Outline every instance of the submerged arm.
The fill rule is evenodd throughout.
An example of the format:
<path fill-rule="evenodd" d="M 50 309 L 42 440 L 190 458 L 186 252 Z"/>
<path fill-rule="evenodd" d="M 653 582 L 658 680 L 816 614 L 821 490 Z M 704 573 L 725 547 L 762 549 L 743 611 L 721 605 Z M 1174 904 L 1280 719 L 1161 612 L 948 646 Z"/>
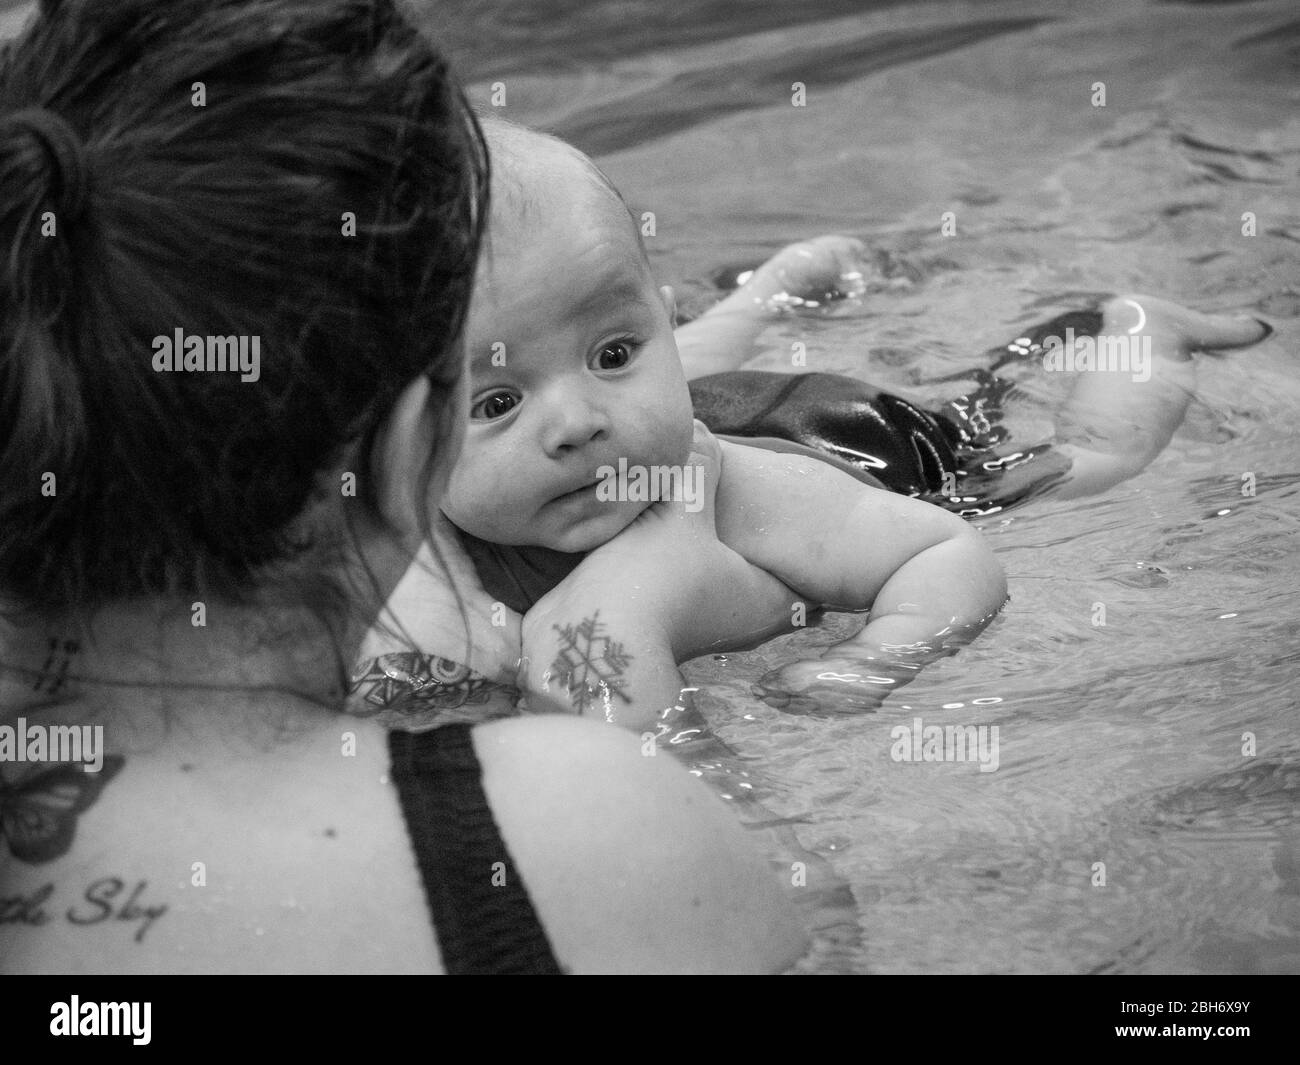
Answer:
<path fill-rule="evenodd" d="M 864 630 L 836 646 L 822 661 L 786 667 L 777 679 L 786 692 L 831 687 L 854 701 L 870 696 L 878 703 L 881 683 L 870 678 L 888 677 L 887 689 L 907 683 L 920 667 L 974 637 L 996 614 L 1007 598 L 1005 575 L 982 536 L 960 519 L 930 504 L 864 486 L 844 473 L 816 460 L 772 454 L 729 443 L 723 445 L 726 474 L 718 496 L 718 535 L 755 565 L 776 575 L 816 605 L 847 610 L 871 610 Z"/>

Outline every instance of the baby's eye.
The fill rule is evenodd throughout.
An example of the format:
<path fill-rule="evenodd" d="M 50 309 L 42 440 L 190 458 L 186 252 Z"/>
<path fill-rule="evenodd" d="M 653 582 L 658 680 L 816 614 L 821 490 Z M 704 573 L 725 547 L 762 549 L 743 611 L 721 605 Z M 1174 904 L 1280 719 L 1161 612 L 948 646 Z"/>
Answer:
<path fill-rule="evenodd" d="M 614 370 L 623 368 L 631 359 L 631 351 L 629 343 L 624 341 L 615 341 L 607 344 L 602 347 L 596 357 L 596 368 L 603 370 Z"/>
<path fill-rule="evenodd" d="M 507 391 L 498 391 L 490 394 L 472 405 L 470 413 L 472 419 L 491 420 L 501 418 L 516 406 L 519 398 Z"/>

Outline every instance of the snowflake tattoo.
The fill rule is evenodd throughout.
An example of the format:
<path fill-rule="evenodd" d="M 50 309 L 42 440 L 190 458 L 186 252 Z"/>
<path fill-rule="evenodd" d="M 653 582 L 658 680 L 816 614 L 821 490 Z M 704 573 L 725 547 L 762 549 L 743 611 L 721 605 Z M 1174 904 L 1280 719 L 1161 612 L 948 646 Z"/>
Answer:
<path fill-rule="evenodd" d="M 579 714 L 585 714 L 595 706 L 599 697 L 608 706 L 611 697 L 615 695 L 625 703 L 632 701 L 622 690 L 625 684 L 622 674 L 632 659 L 623 649 L 623 645 L 602 634 L 605 627 L 599 620 L 599 611 L 577 625 L 553 626 L 563 642 L 550 671 L 566 688 L 572 702 Z"/>

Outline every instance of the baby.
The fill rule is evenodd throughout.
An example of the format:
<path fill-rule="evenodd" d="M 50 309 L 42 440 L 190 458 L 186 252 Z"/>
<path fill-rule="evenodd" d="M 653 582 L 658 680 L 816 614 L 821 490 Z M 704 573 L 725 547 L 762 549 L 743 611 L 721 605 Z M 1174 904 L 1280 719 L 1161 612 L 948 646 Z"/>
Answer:
<path fill-rule="evenodd" d="M 602 712 L 610 719 L 642 730 L 676 701 L 682 683 L 677 663 L 711 650 L 753 644 L 808 622 L 816 609 L 871 610 L 865 628 L 815 661 L 796 662 L 764 678 L 766 700 L 793 710 L 873 708 L 926 663 L 971 639 L 999 611 L 1007 596 L 1004 575 L 980 533 L 938 506 L 869 486 L 872 479 L 810 454 L 783 453 L 712 435 L 694 420 L 686 379 L 734 368 L 744 361 L 778 294 L 819 296 L 853 274 L 864 248 L 849 238 L 830 237 L 791 246 L 757 270 L 749 282 L 706 315 L 675 332 L 672 290 L 656 287 L 637 226 L 617 190 L 587 157 L 556 139 L 492 119 L 485 124 L 493 166 L 492 215 L 466 334 L 470 363 L 470 427 L 442 503 L 491 595 L 505 588 L 522 592 L 522 685 L 533 707 Z M 1142 470 L 1166 445 L 1195 393 L 1193 350 L 1253 344 L 1271 331 L 1255 319 L 1203 315 L 1150 297 L 1122 297 L 1101 306 L 1099 338 L 1144 335 L 1144 373 L 1078 372 L 1057 414 L 1051 450 L 1050 493 L 1067 499 L 1100 491 Z M 700 619 L 717 616 L 720 603 L 732 623 L 721 641 Z"/>
<path fill-rule="evenodd" d="M 675 701 L 682 684 L 675 663 L 710 647 L 708 634 L 692 632 L 693 604 L 704 598 L 729 602 L 737 617 L 753 617 L 752 641 L 805 621 L 817 607 L 872 611 L 865 627 L 820 661 L 784 671 L 788 690 L 846 705 L 871 706 L 925 661 L 970 637 L 995 615 L 1007 597 L 1003 572 L 980 534 L 957 517 L 926 502 L 881 491 L 818 459 L 715 440 L 695 421 L 675 334 L 672 290 L 656 287 L 637 229 L 618 193 L 584 156 L 556 140 L 493 121 L 487 128 L 493 166 L 492 216 L 466 333 L 470 372 L 470 426 L 442 502 L 443 512 L 482 556 L 486 544 L 522 549 L 525 557 L 559 559 L 552 590 L 529 610 L 522 629 L 526 687 L 572 711 L 601 705 L 606 716 L 639 730 Z M 673 523 L 681 550 L 647 560 L 635 545 L 665 541 L 646 525 Z M 652 471 L 666 471 L 682 498 L 656 502 L 643 491 Z M 609 602 L 610 581 L 629 587 L 629 569 L 644 575 L 636 600 Z M 704 573 L 695 562 L 707 543 L 713 561 Z M 585 554 L 618 538 L 625 550 Z"/>
<path fill-rule="evenodd" d="M 794 711 L 873 708 L 929 661 L 971 639 L 1006 600 L 1004 575 L 976 531 L 934 505 L 874 488 L 870 475 L 791 444 L 717 439 L 694 420 L 686 379 L 696 382 L 695 401 L 737 407 L 736 390 L 770 374 L 705 378 L 743 364 L 780 295 L 820 298 L 863 269 L 863 245 L 846 237 L 824 237 L 785 248 L 715 308 L 673 333 L 673 293 L 655 286 L 637 228 L 616 189 L 584 155 L 555 139 L 491 119 L 486 125 L 493 166 L 492 217 L 467 330 L 471 423 L 433 532 L 440 565 L 425 551 L 389 604 L 400 640 L 377 628 L 363 654 L 354 695 L 364 713 L 384 714 L 399 728 L 512 713 L 511 682 L 517 680 L 532 709 L 592 710 L 636 729 L 660 727 L 682 688 L 677 663 L 710 651 L 749 646 L 810 621 L 818 606 L 870 611 L 865 629 L 815 661 L 796 662 L 762 678 L 763 699 Z M 1194 350 L 1252 344 L 1270 333 L 1258 320 L 1200 314 L 1150 297 L 1121 297 L 1089 313 L 1099 344 L 1140 333 L 1149 346 L 1143 374 L 1074 372 L 1050 442 L 981 463 L 976 478 L 1065 498 L 1101 491 L 1142 470 L 1169 441 L 1195 392 Z M 998 363 L 1054 354 L 1040 330 L 1011 344 Z M 799 383 L 855 393 L 843 405 L 853 422 L 865 384 L 805 374 Z M 868 419 L 847 426 L 853 449 L 860 449 Z M 761 383 L 744 401 L 763 403 L 770 382 Z M 460 661 L 441 658 L 462 640 L 469 639 Z M 917 410 L 906 409 L 904 430 L 917 431 Z M 448 626 L 455 616 L 467 626 L 460 638 Z"/>

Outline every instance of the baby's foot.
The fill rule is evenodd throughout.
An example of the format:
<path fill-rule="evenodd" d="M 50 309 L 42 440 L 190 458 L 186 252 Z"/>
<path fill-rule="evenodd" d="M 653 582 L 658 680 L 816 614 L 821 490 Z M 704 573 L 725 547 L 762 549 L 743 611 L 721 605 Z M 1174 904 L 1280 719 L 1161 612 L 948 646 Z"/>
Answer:
<path fill-rule="evenodd" d="M 1103 319 L 1099 335 L 1109 337 L 1150 337 L 1156 356 L 1165 356 L 1179 361 L 1189 359 L 1194 352 L 1223 350 L 1249 346 L 1265 339 L 1273 333 L 1272 326 L 1254 317 L 1202 313 L 1169 301 L 1143 295 L 1127 294 L 1106 301 L 1101 307 Z"/>
<path fill-rule="evenodd" d="M 1071 390 L 1056 413 L 1054 447 L 1071 462 L 1069 475 L 1053 492 L 1061 500 L 1095 494 L 1139 473 L 1162 451 L 1181 422 L 1196 391 L 1195 352 L 1247 346 L 1270 336 L 1272 328 L 1255 318 L 1205 314 L 1159 298 L 1124 294 L 1101 305 L 1102 320 L 1097 338 L 1050 338 L 1044 341 L 1043 369 L 1069 372 Z"/>

